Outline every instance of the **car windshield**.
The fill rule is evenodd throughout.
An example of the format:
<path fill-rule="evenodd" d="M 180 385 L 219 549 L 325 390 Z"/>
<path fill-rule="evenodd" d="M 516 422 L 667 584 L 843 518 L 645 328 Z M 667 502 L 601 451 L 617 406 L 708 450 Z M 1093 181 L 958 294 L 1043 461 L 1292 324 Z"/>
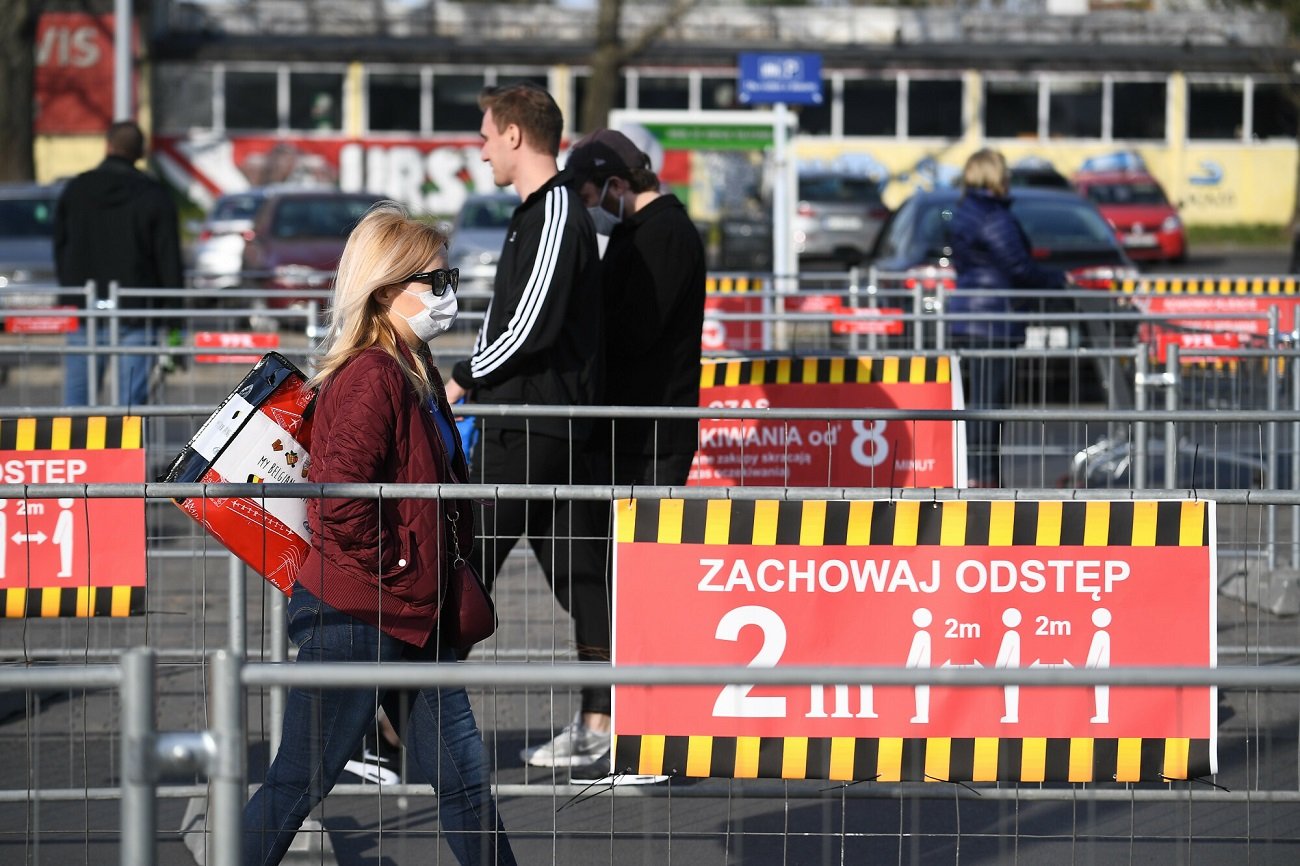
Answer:
<path fill-rule="evenodd" d="M 507 229 L 518 202 L 507 199 L 485 199 L 477 201 L 469 201 L 463 207 L 460 216 L 460 227 L 470 229 Z"/>
<path fill-rule="evenodd" d="M 914 220 L 914 244 L 923 248 L 925 257 L 933 257 L 943 255 L 946 242 L 948 224 L 952 218 L 955 201 L 940 201 L 928 203 L 925 207 L 917 209 L 917 214 Z"/>
<path fill-rule="evenodd" d="M 1012 211 L 1021 224 L 1032 245 L 1054 251 L 1111 248 L 1115 244 L 1113 231 L 1101 216 L 1088 207 L 1069 201 L 1017 201 L 1013 199 Z"/>
<path fill-rule="evenodd" d="M 800 176 L 798 184 L 798 193 L 800 200 L 826 202 L 857 203 L 879 201 L 880 195 L 877 186 L 873 181 L 864 177 L 822 176 Z"/>
<path fill-rule="evenodd" d="M 247 220 L 252 219 L 258 207 L 264 199 L 262 196 L 251 194 L 242 194 L 222 197 L 215 205 L 210 215 L 211 221 Z"/>
<path fill-rule="evenodd" d="M 1080 201 L 1062 200 L 1027 200 L 1013 197 L 1011 209 L 1027 235 L 1032 246 L 1056 251 L 1110 248 L 1114 246 L 1113 231 L 1101 216 Z M 946 242 L 947 227 L 956 205 L 956 201 L 935 201 L 914 208 L 915 214 L 899 214 L 898 236 L 890 243 L 882 244 L 882 256 L 888 248 L 923 248 L 927 257 L 942 255 Z"/>
<path fill-rule="evenodd" d="M 295 197 L 282 200 L 275 213 L 271 234 L 278 238 L 318 238 L 347 236 L 372 205 L 369 200 L 304 197 Z"/>
<path fill-rule="evenodd" d="M 1095 184 L 1087 187 L 1086 193 L 1088 198 L 1101 205 L 1163 205 L 1167 203 L 1165 196 L 1157 183 L 1133 183 Z"/>
<path fill-rule="evenodd" d="M 14 199 L 0 200 L 0 236 L 12 238 L 19 237 L 51 237 L 53 230 L 53 217 L 55 202 L 47 198 L 35 198 L 33 199 Z"/>

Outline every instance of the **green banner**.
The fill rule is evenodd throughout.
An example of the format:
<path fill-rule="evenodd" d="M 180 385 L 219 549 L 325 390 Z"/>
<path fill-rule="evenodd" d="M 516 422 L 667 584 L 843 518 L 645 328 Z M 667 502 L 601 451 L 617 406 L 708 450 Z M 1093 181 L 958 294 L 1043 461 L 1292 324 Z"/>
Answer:
<path fill-rule="evenodd" d="M 769 148 L 773 145 L 773 131 L 770 123 L 752 125 L 734 124 L 717 125 L 706 123 L 691 124 L 645 123 L 645 128 L 652 133 L 666 150 L 726 150 L 757 151 Z"/>

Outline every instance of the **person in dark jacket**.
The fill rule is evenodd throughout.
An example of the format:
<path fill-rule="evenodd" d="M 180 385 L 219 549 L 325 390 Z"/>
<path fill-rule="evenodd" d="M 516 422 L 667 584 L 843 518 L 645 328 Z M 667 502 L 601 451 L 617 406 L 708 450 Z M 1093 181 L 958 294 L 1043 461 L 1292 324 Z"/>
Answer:
<path fill-rule="evenodd" d="M 604 405 L 698 407 L 706 274 L 705 253 L 700 234 L 681 201 L 672 193 L 663 193 L 648 156 L 621 132 L 602 128 L 575 144 L 565 165 L 574 174 L 578 191 L 599 230 L 605 226 L 609 238 L 602 262 L 605 381 Z M 684 486 L 697 448 L 699 421 L 695 419 L 619 419 L 595 426 L 589 448 L 595 484 Z M 608 612 L 610 598 L 609 541 L 611 515 L 608 503 L 586 502 L 574 506 L 581 519 L 575 527 L 574 588 L 600 593 Z M 582 691 L 582 723 L 591 729 L 608 730 L 610 721 L 610 689 L 585 687 Z M 609 659 L 609 631 L 585 637 L 602 641 L 591 649 Z M 575 782 L 597 777 L 598 766 L 572 774 Z M 534 764 L 546 756 L 542 750 L 528 756 Z M 622 778 L 622 782 L 649 780 L 639 777 Z"/>
<path fill-rule="evenodd" d="M 983 149 L 971 155 L 963 171 L 964 192 L 948 225 L 952 264 L 956 271 L 956 288 L 946 303 L 950 313 L 978 316 L 949 322 L 950 343 L 956 350 L 992 350 L 1003 354 L 990 357 L 967 356 L 962 359 L 966 375 L 966 405 L 973 410 L 1004 409 L 1011 384 L 1012 365 L 1009 352 L 1024 343 L 1025 325 L 1007 315 L 1026 307 L 1010 290 L 1049 290 L 1063 288 L 1069 280 L 1062 270 L 1041 267 L 1034 262 L 1026 236 L 1010 209 L 1010 176 L 1005 158 L 997 150 Z M 972 487 L 992 487 L 1000 484 L 999 423 L 979 421 L 967 424 L 968 484 Z"/>
<path fill-rule="evenodd" d="M 453 402 L 464 393 L 469 402 L 582 406 L 596 404 L 601 388 L 601 311 L 598 251 L 592 221 L 557 161 L 564 118 L 548 92 L 528 82 L 486 89 L 480 96 L 482 159 L 490 163 L 496 184 L 514 186 L 521 200 L 511 219 L 497 267 L 492 298 L 470 358 L 455 364 L 447 391 Z M 574 617 L 580 659 L 593 658 L 586 648 L 589 634 L 607 632 L 608 611 L 599 594 L 572 586 L 569 562 L 572 510 L 570 503 L 502 498 L 482 518 L 484 533 L 478 549 L 484 578 L 490 587 L 518 539 L 526 534 L 559 603 Z M 587 484 L 586 464 L 580 452 L 591 425 L 560 418 L 480 417 L 480 433 L 472 463 L 476 484 Z M 608 749 L 609 733 L 583 730 L 573 752 L 560 757 L 565 763 L 593 761 Z"/>
<path fill-rule="evenodd" d="M 328 330 L 332 340 L 309 387 L 318 387 L 308 479 L 312 483 L 446 484 L 465 480 L 467 469 L 454 418 L 427 344 L 450 326 L 456 315 L 456 272 L 447 270 L 446 239 L 435 227 L 409 217 L 398 204 L 384 203 L 371 210 L 351 233 L 339 264 Z M 473 514 L 468 500 L 389 499 L 315 499 L 307 504 L 312 544 L 299 573 L 287 609 L 289 636 L 299 648 L 297 662 L 415 660 L 455 663 L 458 651 L 440 638 L 439 619 L 454 556 L 473 545 Z M 244 808 L 244 864 L 278 864 L 307 814 L 328 794 L 368 730 L 374 730 L 382 690 L 369 689 L 289 690 L 280 747 L 263 784 Z M 488 758 L 464 688 L 428 688 L 415 692 L 402 735 L 410 755 L 437 790 L 442 831 L 460 864 L 515 863 L 491 791 Z"/>
<path fill-rule="evenodd" d="M 122 307 L 150 308 L 175 306 L 183 281 L 178 214 L 167 188 L 134 167 L 145 153 L 145 137 L 136 123 L 122 120 L 108 128 L 105 159 L 98 167 L 77 176 L 65 186 L 56 208 L 53 240 L 57 275 L 60 286 L 84 288 L 89 281 L 95 283 L 95 300 L 108 299 L 110 281 L 122 288 L 158 288 L 176 290 L 156 298 L 134 298 L 123 301 Z M 149 378 L 156 357 L 148 354 L 118 354 L 118 405 L 139 405 L 147 402 Z M 65 359 L 64 405 L 87 405 L 91 386 L 90 364 L 86 355 L 70 352 Z M 154 344 L 154 319 L 127 316 L 119 320 L 118 343 L 123 346 L 146 346 Z M 89 326 L 94 323 L 97 346 L 107 345 L 111 334 L 106 320 L 82 319 L 67 341 L 70 347 L 87 346 Z M 94 387 L 98 390 L 108 355 L 94 356 Z M 60 303 L 84 306 L 85 296 L 68 294 L 60 297 Z"/>

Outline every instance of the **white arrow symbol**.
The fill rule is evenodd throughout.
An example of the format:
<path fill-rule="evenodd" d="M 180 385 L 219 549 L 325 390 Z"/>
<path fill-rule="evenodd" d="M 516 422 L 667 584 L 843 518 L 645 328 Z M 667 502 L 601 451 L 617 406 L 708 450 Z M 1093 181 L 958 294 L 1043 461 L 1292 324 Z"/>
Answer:
<path fill-rule="evenodd" d="M 1039 659 L 1035 659 L 1030 665 L 1031 668 L 1037 667 L 1040 668 L 1072 668 L 1073 666 L 1066 660 L 1064 660 L 1060 663 L 1044 663 Z"/>
<path fill-rule="evenodd" d="M 954 664 L 951 659 L 949 659 L 942 663 L 940 667 L 943 668 L 981 668 L 984 666 L 977 660 L 976 660 L 969 664 Z"/>
<path fill-rule="evenodd" d="M 29 534 L 15 533 L 12 537 L 12 541 L 17 544 L 32 542 L 39 544 L 44 543 L 47 537 L 43 532 L 38 532 L 34 534 Z"/>

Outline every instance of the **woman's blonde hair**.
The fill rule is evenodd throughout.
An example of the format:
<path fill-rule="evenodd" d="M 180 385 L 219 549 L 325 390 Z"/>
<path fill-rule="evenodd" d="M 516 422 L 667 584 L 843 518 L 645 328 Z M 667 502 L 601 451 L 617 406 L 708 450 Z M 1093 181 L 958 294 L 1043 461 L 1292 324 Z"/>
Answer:
<path fill-rule="evenodd" d="M 962 182 L 965 189 L 986 189 L 1001 197 L 1005 197 L 1009 190 L 1009 170 L 1004 156 L 997 150 L 986 148 L 973 153 L 968 159 L 963 170 Z"/>
<path fill-rule="evenodd" d="M 327 344 L 318 371 L 307 384 L 317 387 L 355 355 L 377 344 L 394 357 L 421 398 L 426 399 L 433 393 L 433 386 L 423 365 L 410 365 L 398 345 L 399 336 L 388 319 L 388 309 L 376 298 L 376 292 L 386 287 L 402 284 L 406 278 L 425 269 L 436 254 L 447 246 L 447 237 L 432 225 L 413 219 L 401 204 L 386 200 L 373 206 L 350 233 L 338 267 L 329 315 Z"/>

